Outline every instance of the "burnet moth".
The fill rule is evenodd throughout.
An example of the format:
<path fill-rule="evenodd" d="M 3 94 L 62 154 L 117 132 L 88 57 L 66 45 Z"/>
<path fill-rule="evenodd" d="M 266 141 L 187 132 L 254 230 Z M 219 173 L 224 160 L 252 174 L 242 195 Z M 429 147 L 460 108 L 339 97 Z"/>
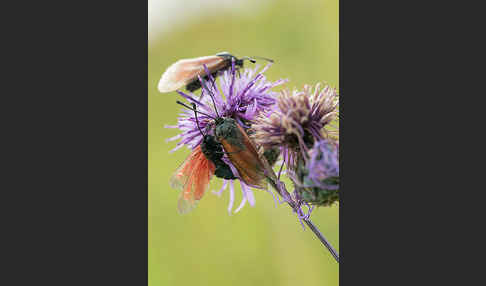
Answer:
<path fill-rule="evenodd" d="M 230 168 L 222 159 L 224 153 L 221 144 L 215 140 L 214 136 L 208 133 L 204 134 L 200 128 L 197 114 L 198 112 L 194 103 L 192 108 L 179 101 L 176 102 L 185 107 L 194 111 L 196 120 L 197 127 L 203 137 L 201 144 L 194 149 L 190 155 L 177 170 L 171 179 L 171 187 L 184 190 L 179 197 L 178 206 L 179 213 L 187 213 L 195 207 L 197 201 L 199 201 L 207 190 L 211 179 L 213 175 L 227 180 L 236 179 Z"/>
<path fill-rule="evenodd" d="M 188 59 L 182 59 L 169 66 L 160 78 L 158 85 L 158 90 L 162 93 L 172 92 L 185 86 L 187 90 L 192 92 L 198 90 L 201 86 L 198 76 L 202 77 L 205 81 L 209 78 L 205 71 L 204 66 L 205 64 L 214 79 L 218 74 L 218 72 L 224 71 L 230 68 L 231 66 L 232 59 L 234 59 L 236 68 L 242 68 L 244 60 L 248 60 L 253 63 L 255 63 L 257 58 L 273 62 L 273 60 L 261 57 L 244 57 L 239 59 L 227 52 L 222 52 L 215 55 Z"/>

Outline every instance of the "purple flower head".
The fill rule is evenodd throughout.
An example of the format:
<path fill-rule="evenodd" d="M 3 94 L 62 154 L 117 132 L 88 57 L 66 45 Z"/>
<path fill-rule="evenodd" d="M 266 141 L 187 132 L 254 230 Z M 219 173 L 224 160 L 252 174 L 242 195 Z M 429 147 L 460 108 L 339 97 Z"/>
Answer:
<path fill-rule="evenodd" d="M 338 201 L 339 201 L 339 143 L 331 140 L 323 139 L 315 143 L 313 148 L 309 150 L 308 155 L 309 157 L 306 163 L 298 166 L 296 173 L 293 173 L 291 176 L 296 186 L 295 196 L 299 205 L 310 205 L 329 206 Z"/>
<path fill-rule="evenodd" d="M 336 186 L 326 182 L 326 179 L 335 177 L 339 177 L 339 157 L 338 153 L 339 145 L 330 141 L 324 139 L 316 142 L 313 148 L 309 152 L 309 158 L 306 168 L 308 171 L 307 179 L 310 184 L 309 187 L 318 187 L 324 189 L 330 189 L 328 188 L 336 189 Z"/>
<path fill-rule="evenodd" d="M 272 110 L 257 117 L 252 127 L 255 132 L 252 136 L 257 145 L 261 145 L 265 148 L 281 147 L 284 158 L 289 168 L 294 169 L 296 161 L 300 158 L 306 159 L 306 153 L 313 146 L 315 142 L 331 136 L 334 131 L 324 129 L 337 117 L 339 101 L 336 90 L 326 85 L 322 90 L 318 83 L 313 90 L 311 86 L 305 85 L 303 91 L 294 90 L 293 93 L 287 90 L 283 90 L 277 99 L 277 103 Z"/>
<path fill-rule="evenodd" d="M 257 115 L 270 109 L 276 102 L 275 97 L 276 93 L 270 89 L 286 82 L 282 79 L 272 82 L 268 81 L 263 74 L 272 64 L 268 64 L 259 71 L 259 67 L 237 71 L 233 58 L 231 68 L 219 76 L 219 86 L 205 65 L 206 75 L 210 75 L 206 79 L 199 77 L 201 85 L 201 95 L 197 96 L 193 93 L 185 93 L 181 91 L 176 91 L 189 101 L 190 105 L 195 104 L 198 111 L 197 118 L 192 110 L 184 109 L 178 118 L 178 125 L 165 127 L 170 128 L 178 128 L 182 133 L 166 141 L 180 140 L 172 152 L 184 146 L 193 149 L 202 143 L 203 137 L 199 129 L 206 135 L 214 135 L 214 118 L 225 117 L 231 117 L 244 128 L 248 128 Z M 248 201 L 252 207 L 255 201 L 251 188 L 240 180 L 243 199 L 240 205 L 234 212 L 238 212 Z M 224 180 L 223 187 L 217 194 L 221 194 L 229 184 L 230 201 L 228 210 L 231 214 L 234 201 L 234 185 L 232 180 Z M 240 177 L 236 169 L 225 154 L 222 159 L 231 169 L 235 177 Z"/>

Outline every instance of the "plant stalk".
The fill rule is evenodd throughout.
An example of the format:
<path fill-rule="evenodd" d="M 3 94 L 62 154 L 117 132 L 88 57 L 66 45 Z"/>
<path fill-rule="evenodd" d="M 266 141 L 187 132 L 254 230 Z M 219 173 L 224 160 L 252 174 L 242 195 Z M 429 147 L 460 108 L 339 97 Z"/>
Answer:
<path fill-rule="evenodd" d="M 339 255 L 335 249 L 332 246 L 320 232 L 316 226 L 309 220 L 308 219 L 304 219 L 305 222 L 318 238 L 321 242 L 329 251 L 333 256 L 337 262 L 338 264 L 339 262 Z"/>
<path fill-rule="evenodd" d="M 335 259 L 338 264 L 339 262 L 339 255 L 338 253 L 327 240 L 319 230 L 312 222 L 309 218 L 302 218 L 308 226 L 313 232 L 321 242 L 329 251 Z M 301 211 L 297 204 L 290 194 L 286 189 L 285 184 L 282 182 L 277 180 L 278 183 L 272 184 L 282 198 L 284 198 L 292 209 L 296 212 L 297 215 L 300 215 Z"/>

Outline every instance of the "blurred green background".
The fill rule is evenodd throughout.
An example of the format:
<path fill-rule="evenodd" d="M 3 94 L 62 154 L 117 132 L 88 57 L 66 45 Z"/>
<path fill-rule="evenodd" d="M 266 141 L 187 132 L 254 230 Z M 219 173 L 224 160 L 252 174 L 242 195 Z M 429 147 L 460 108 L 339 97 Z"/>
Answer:
<path fill-rule="evenodd" d="M 220 198 L 208 192 L 192 213 L 182 216 L 177 213 L 176 206 L 179 192 L 170 188 L 168 179 L 190 152 L 186 147 L 169 155 L 176 142 L 165 143 L 166 139 L 179 133 L 176 129 L 164 129 L 164 124 L 175 124 L 180 108 L 175 102 L 179 97 L 176 93 L 160 94 L 157 90 L 158 80 L 167 67 L 178 59 L 210 55 L 223 51 L 227 51 L 239 57 L 257 55 L 272 58 L 277 62 L 265 73 L 270 81 L 285 77 L 290 80 L 285 86 L 291 88 L 324 81 L 334 87 L 339 88 L 338 68 L 339 4 L 338 0 L 306 1 L 237 1 L 235 5 L 227 1 L 221 1 L 221 9 L 217 0 L 207 2 L 203 1 L 166 1 L 158 3 L 149 0 L 149 9 L 158 9 L 149 13 L 148 89 L 149 165 L 149 221 L 148 230 L 149 285 L 297 285 L 338 285 L 339 266 L 308 229 L 303 230 L 296 217 L 285 204 L 276 207 L 270 194 L 255 190 L 256 206 L 251 208 L 248 203 L 239 213 L 230 216 L 227 212 L 228 193 L 224 192 Z M 312 219 L 335 248 L 339 250 L 339 226 L 338 205 L 328 208 L 319 208 L 313 212 Z M 210 190 L 219 190 L 221 182 L 214 178 Z M 235 208 L 240 204 L 241 196 L 238 185 L 236 193 Z M 162 16 L 163 22 L 151 21 Z"/>

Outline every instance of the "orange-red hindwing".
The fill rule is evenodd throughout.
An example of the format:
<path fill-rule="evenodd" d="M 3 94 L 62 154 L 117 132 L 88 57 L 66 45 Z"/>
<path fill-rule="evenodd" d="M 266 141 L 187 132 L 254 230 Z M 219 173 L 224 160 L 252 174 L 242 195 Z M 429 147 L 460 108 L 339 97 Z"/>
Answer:
<path fill-rule="evenodd" d="M 200 146 L 197 146 L 190 155 L 178 169 L 172 177 L 171 180 L 171 187 L 178 189 L 182 189 L 178 204 L 178 209 L 180 213 L 187 213 L 195 207 L 197 201 L 199 201 L 207 190 L 211 179 L 214 173 L 215 167 L 213 163 L 204 156 Z"/>

